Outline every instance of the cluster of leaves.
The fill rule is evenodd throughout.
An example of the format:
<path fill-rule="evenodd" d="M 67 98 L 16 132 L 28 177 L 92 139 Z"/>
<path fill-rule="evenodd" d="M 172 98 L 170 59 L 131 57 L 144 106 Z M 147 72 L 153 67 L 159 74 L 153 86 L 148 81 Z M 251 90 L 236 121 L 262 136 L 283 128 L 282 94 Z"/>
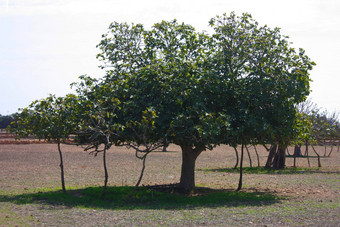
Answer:
<path fill-rule="evenodd" d="M 76 117 L 73 106 L 75 105 L 76 96 L 72 95 L 68 95 L 64 97 L 58 97 L 51 95 L 45 99 L 33 101 L 29 106 L 29 107 L 22 109 L 20 113 L 16 116 L 15 121 L 12 122 L 12 127 L 9 129 L 21 137 L 25 137 L 31 135 L 35 135 L 38 139 L 63 141 L 69 138 L 71 134 L 77 126 L 75 121 Z"/>
<path fill-rule="evenodd" d="M 219 51 L 217 55 L 219 74 L 225 80 L 226 88 L 223 93 L 227 100 L 223 104 L 232 117 L 232 138 L 232 143 L 242 144 L 275 143 L 284 143 L 295 136 L 295 126 L 298 121 L 294 104 L 302 102 L 309 93 L 309 71 L 315 63 L 310 60 L 301 48 L 298 53 L 289 46 L 288 37 L 281 35 L 279 28 L 271 29 L 266 26 L 260 27 L 249 14 L 243 14 L 240 18 L 233 14 L 212 19 L 210 23 L 214 28 L 216 32 L 214 36 Z"/>

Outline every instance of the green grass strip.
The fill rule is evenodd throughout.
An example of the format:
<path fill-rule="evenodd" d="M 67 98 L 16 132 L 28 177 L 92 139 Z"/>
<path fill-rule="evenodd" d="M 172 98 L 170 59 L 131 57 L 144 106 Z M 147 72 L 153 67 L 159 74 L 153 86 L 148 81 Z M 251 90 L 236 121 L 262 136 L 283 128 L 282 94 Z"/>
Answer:
<path fill-rule="evenodd" d="M 286 167 L 285 169 L 275 170 L 271 168 L 259 167 L 243 167 L 243 173 L 254 174 L 299 174 L 326 173 L 330 173 L 329 171 L 323 170 L 319 168 L 313 168 L 295 167 L 297 168 L 291 167 Z M 217 169 L 200 169 L 198 170 L 205 171 L 217 172 L 234 173 L 239 173 L 239 168 L 221 168 Z"/>
<path fill-rule="evenodd" d="M 86 208 L 109 209 L 119 210 L 134 209 L 193 209 L 203 207 L 226 206 L 238 206 L 251 205 L 258 206 L 275 203 L 279 200 L 273 195 L 268 193 L 241 192 L 222 190 L 217 190 L 206 188 L 198 188 L 191 196 L 185 196 L 177 193 L 163 192 L 156 191 L 146 187 L 140 187 L 132 198 L 127 197 L 133 189 L 133 187 L 126 186 L 124 187 L 108 187 L 105 198 L 101 198 L 102 187 L 90 187 L 79 189 L 68 190 L 68 193 L 63 193 L 59 190 L 55 190 L 14 195 L 0 195 L 0 202 L 12 202 L 16 204 L 27 204 L 36 203 L 60 206 Z"/>

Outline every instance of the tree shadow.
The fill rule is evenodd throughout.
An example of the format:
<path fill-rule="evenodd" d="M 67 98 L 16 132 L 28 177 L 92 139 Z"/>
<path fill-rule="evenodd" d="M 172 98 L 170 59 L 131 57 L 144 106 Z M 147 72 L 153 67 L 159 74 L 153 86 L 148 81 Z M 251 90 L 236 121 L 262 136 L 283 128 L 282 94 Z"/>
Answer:
<path fill-rule="evenodd" d="M 161 186 L 139 187 L 133 197 L 128 197 L 134 187 L 130 186 L 112 187 L 108 187 L 105 198 L 101 197 L 103 187 L 90 187 L 68 190 L 66 194 L 59 190 L 53 190 L 45 192 L 39 192 L 14 195 L 0 195 L 0 202 L 9 202 L 17 204 L 34 204 L 51 205 L 55 207 L 71 208 L 73 207 L 99 209 L 119 210 L 152 209 L 165 209 L 169 210 L 188 209 L 194 209 L 206 207 L 219 207 L 258 206 L 270 205 L 279 202 L 279 198 L 268 192 L 237 192 L 233 190 L 228 190 L 204 188 L 196 188 L 194 192 L 189 195 L 182 195 L 173 190 L 167 184 L 166 188 Z"/>
<path fill-rule="evenodd" d="M 250 174 L 288 174 L 310 174 L 321 173 L 325 174 L 336 173 L 340 173 L 339 171 L 335 170 L 324 169 L 315 167 L 310 168 L 304 167 L 287 167 L 284 169 L 275 170 L 271 168 L 261 167 L 243 167 L 243 173 Z M 235 173 L 239 173 L 239 168 L 218 168 L 216 169 L 198 169 L 201 171 L 214 172 Z"/>

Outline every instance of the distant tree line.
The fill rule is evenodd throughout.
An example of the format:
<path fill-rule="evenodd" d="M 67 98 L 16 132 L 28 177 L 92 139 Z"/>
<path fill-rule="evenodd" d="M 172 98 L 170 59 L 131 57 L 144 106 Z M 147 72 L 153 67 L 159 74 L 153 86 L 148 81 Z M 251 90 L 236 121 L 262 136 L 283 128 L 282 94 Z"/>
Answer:
<path fill-rule="evenodd" d="M 16 113 L 9 115 L 1 115 L 0 113 L 0 129 L 5 129 L 14 121 L 15 117 L 18 114 Z"/>
<path fill-rule="evenodd" d="M 314 149 L 313 145 L 323 145 L 325 149 L 324 156 L 326 156 L 326 147 L 331 145 L 331 150 L 327 156 L 330 156 L 333 150 L 333 146 L 337 146 L 339 151 L 340 139 L 340 125 L 339 112 L 335 112 L 331 113 L 319 107 L 309 99 L 309 100 L 299 104 L 297 107 L 297 112 L 298 110 L 300 120 L 305 123 L 304 129 L 300 136 L 295 141 L 295 146 L 294 155 L 298 156 L 302 156 L 301 148 L 302 144 L 306 146 L 305 154 L 303 155 L 308 155 L 308 147 L 312 146 L 313 150 L 319 158 L 319 154 Z"/>

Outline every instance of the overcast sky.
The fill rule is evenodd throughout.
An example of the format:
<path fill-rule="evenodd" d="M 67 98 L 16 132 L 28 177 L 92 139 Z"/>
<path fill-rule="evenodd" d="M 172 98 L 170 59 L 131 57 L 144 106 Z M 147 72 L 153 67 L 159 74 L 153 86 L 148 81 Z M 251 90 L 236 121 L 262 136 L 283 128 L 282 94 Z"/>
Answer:
<path fill-rule="evenodd" d="M 271 27 L 280 27 L 283 35 L 289 35 L 294 47 L 306 49 L 306 54 L 318 64 L 311 72 L 311 84 L 312 92 L 310 96 L 315 103 L 331 112 L 340 110 L 340 78 L 339 74 L 340 48 L 340 0 L 289 0 L 283 1 L 263 0 L 138 0 L 0 0 L 0 114 L 5 115 L 17 112 L 18 108 L 26 107 L 34 100 L 44 98 L 50 94 L 62 96 L 71 91 L 69 84 L 76 81 L 79 76 L 85 74 L 96 77 L 101 77 L 104 73 L 98 67 L 99 63 L 96 59 L 96 55 L 99 51 L 96 46 L 112 21 L 141 23 L 148 27 L 159 21 L 175 19 L 193 25 L 199 31 L 208 30 L 208 22 L 212 17 L 233 11 L 239 14 L 246 12 L 250 13 L 261 25 L 267 24 Z"/>

